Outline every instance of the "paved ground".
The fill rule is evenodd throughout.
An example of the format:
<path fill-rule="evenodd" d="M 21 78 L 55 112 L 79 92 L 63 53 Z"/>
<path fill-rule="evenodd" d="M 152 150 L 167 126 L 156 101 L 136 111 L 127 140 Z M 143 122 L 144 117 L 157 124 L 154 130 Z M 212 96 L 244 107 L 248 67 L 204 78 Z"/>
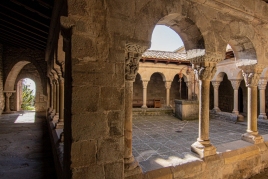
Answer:
<path fill-rule="evenodd" d="M 195 154 L 190 151 L 190 147 L 196 140 L 198 136 L 198 120 L 192 121 L 182 121 L 172 116 L 133 116 L 133 155 L 140 164 L 144 172 L 170 165 L 170 163 L 177 164 L 186 162 L 185 159 L 189 162 L 191 160 L 198 160 Z M 220 117 L 216 115 L 211 115 L 210 122 L 210 139 L 213 145 L 218 148 L 222 148 L 221 144 L 234 141 L 240 140 L 242 134 L 246 132 L 246 123 L 236 123 L 228 121 L 226 117 Z M 268 134 L 268 128 L 263 128 L 258 130 L 261 135 Z M 241 144 L 246 146 L 247 144 Z"/>
<path fill-rule="evenodd" d="M 0 179 L 52 179 L 56 178 L 56 174 L 53 159 L 49 136 L 47 128 L 47 124 L 45 120 L 44 114 L 39 113 L 35 114 L 34 112 L 30 112 L 22 115 L 14 114 L 4 114 L 0 116 Z"/>

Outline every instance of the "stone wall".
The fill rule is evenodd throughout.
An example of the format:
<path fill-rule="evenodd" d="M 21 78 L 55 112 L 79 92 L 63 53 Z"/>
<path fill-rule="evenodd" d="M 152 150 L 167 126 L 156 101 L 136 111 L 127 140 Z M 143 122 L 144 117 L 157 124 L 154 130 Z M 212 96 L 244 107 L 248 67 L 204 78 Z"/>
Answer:
<path fill-rule="evenodd" d="M 4 48 L 2 44 L 0 44 L 0 115 L 1 115 L 4 109 L 5 102 L 5 98 L 3 92 L 3 84 L 4 86 L 3 79 L 3 48 Z"/>

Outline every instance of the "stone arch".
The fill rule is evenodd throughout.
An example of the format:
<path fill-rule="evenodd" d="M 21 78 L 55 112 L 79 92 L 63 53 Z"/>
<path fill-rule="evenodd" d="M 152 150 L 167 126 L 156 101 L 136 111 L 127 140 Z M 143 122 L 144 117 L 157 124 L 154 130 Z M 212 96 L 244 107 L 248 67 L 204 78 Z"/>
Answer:
<path fill-rule="evenodd" d="M 226 51 L 226 45 L 224 44 L 229 44 L 233 50 L 235 56 L 237 60 L 242 59 L 258 59 L 257 54 L 262 54 L 262 50 L 261 46 L 260 49 L 257 44 L 259 44 L 260 39 L 256 33 L 255 35 L 254 27 L 250 24 L 240 21 L 232 21 L 226 24 L 219 24 L 220 27 L 218 29 L 221 27 L 222 30 L 219 30 L 218 37 L 219 37 L 219 41 L 223 41 L 221 48 L 221 51 Z"/>
<path fill-rule="evenodd" d="M 166 94 L 165 81 L 165 77 L 163 73 L 158 72 L 154 72 L 151 76 L 147 86 L 147 99 L 150 100 L 155 99 L 159 99 L 162 105 L 163 106 L 166 102 Z"/>
<path fill-rule="evenodd" d="M 135 100 L 137 99 L 142 100 L 143 98 L 143 89 L 142 78 L 140 74 L 138 73 L 136 76 L 135 81 L 133 83 L 133 99 Z"/>
<path fill-rule="evenodd" d="M 155 71 L 151 73 L 149 79 L 153 76 L 151 75 L 157 74 L 161 75 L 163 81 L 166 81 L 167 79 L 164 73 L 165 72 Z"/>
<path fill-rule="evenodd" d="M 185 48 L 186 50 L 197 49 L 205 49 L 205 44 L 203 36 L 200 31 L 198 27 L 196 25 L 189 17 L 185 17 L 177 13 L 173 13 L 166 16 L 165 16 L 158 21 L 157 25 L 165 25 L 169 27 L 175 31 L 181 38 L 184 43 Z"/>

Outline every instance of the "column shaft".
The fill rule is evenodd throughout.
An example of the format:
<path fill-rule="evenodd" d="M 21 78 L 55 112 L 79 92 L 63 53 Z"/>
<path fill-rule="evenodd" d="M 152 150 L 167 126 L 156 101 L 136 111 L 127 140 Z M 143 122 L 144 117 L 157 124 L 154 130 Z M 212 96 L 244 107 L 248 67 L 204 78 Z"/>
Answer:
<path fill-rule="evenodd" d="M 208 80 L 199 80 L 199 92 L 200 96 L 199 103 L 199 134 L 198 141 L 209 141 L 209 93 L 210 81 Z"/>
<path fill-rule="evenodd" d="M 56 108 L 57 104 L 57 93 L 56 84 L 54 81 L 53 86 L 53 110 L 54 108 L 56 111 L 57 106 Z"/>
<path fill-rule="evenodd" d="M 56 113 L 59 113 L 59 104 L 60 106 L 59 97 L 60 99 L 59 92 L 59 83 L 57 80 L 56 87 Z"/>
<path fill-rule="evenodd" d="M 51 88 L 50 89 L 50 106 L 53 110 L 54 107 L 53 105 L 54 99 L 54 90 L 53 83 L 50 83 Z"/>
<path fill-rule="evenodd" d="M 143 86 L 143 103 L 142 108 L 147 108 L 147 103 L 146 105 L 147 101 L 147 89 L 148 81 L 144 81 L 142 82 Z"/>
<path fill-rule="evenodd" d="M 239 114 L 238 107 L 238 90 L 236 89 L 234 89 L 234 108 L 232 112 L 233 112 L 233 113 L 238 115 Z"/>

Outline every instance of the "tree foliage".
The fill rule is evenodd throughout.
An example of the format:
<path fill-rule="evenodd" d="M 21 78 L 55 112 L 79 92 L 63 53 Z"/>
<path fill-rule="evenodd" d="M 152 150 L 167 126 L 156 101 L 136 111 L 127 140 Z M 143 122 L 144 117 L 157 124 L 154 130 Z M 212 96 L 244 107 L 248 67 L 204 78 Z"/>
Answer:
<path fill-rule="evenodd" d="M 34 100 L 35 96 L 33 94 L 33 90 L 29 89 L 28 86 L 29 85 L 23 85 L 22 102 L 21 108 L 24 110 L 30 110 L 34 109 L 33 104 L 34 106 Z"/>

